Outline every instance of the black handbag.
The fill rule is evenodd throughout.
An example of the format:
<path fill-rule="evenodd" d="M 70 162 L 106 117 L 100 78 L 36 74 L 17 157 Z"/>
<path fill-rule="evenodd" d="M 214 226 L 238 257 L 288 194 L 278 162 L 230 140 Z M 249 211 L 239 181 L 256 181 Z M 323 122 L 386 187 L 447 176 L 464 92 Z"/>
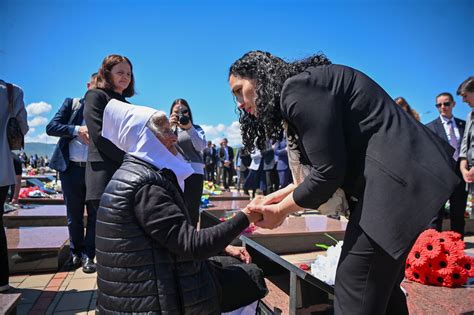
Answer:
<path fill-rule="evenodd" d="M 21 130 L 20 125 L 16 117 L 10 117 L 7 124 L 7 137 L 9 144 L 11 150 L 21 150 L 24 146 L 24 136 Z M 9 83 L 6 83 L 8 99 L 10 116 L 14 115 L 13 114 L 13 85 Z"/>

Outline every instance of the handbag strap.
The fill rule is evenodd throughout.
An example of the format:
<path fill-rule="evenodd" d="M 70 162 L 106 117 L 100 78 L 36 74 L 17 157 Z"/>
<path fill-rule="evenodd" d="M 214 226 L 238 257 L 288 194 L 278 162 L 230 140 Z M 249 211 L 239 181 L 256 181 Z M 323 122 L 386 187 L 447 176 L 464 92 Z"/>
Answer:
<path fill-rule="evenodd" d="M 10 83 L 6 83 L 9 106 L 9 109 L 10 115 L 13 115 L 13 85 Z"/>

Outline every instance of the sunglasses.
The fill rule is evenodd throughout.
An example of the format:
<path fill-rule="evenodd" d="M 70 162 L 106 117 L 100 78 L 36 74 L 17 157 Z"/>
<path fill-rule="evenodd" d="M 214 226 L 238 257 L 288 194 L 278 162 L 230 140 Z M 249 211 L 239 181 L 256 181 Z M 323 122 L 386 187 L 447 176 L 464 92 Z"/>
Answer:
<path fill-rule="evenodd" d="M 435 106 L 438 108 L 440 108 L 441 106 L 448 107 L 449 107 L 453 104 L 450 102 L 445 102 L 441 103 L 437 103 Z"/>

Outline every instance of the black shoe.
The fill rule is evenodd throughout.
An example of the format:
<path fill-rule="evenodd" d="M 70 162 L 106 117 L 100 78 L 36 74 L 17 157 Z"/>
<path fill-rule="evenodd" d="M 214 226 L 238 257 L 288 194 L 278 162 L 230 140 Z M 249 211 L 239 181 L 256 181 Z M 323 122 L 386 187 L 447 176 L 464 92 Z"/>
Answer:
<path fill-rule="evenodd" d="M 82 260 L 82 265 L 83 265 L 82 269 L 84 273 L 95 273 L 96 271 L 96 266 L 93 260 L 85 256 L 84 256 Z"/>
<path fill-rule="evenodd" d="M 79 255 L 73 254 L 70 261 L 70 266 L 74 268 L 77 268 L 81 266 L 81 257 Z"/>

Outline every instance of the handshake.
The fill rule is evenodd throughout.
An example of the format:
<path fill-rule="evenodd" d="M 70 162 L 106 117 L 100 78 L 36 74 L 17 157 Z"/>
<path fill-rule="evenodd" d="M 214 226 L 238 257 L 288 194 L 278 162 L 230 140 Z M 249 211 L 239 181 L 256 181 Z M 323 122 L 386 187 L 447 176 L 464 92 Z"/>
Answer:
<path fill-rule="evenodd" d="M 286 187 L 266 196 L 258 196 L 251 201 L 242 211 L 247 217 L 250 223 L 253 223 L 257 226 L 262 228 L 273 229 L 281 225 L 289 214 L 302 209 L 294 202 L 292 194 L 297 185 L 291 184 Z"/>

